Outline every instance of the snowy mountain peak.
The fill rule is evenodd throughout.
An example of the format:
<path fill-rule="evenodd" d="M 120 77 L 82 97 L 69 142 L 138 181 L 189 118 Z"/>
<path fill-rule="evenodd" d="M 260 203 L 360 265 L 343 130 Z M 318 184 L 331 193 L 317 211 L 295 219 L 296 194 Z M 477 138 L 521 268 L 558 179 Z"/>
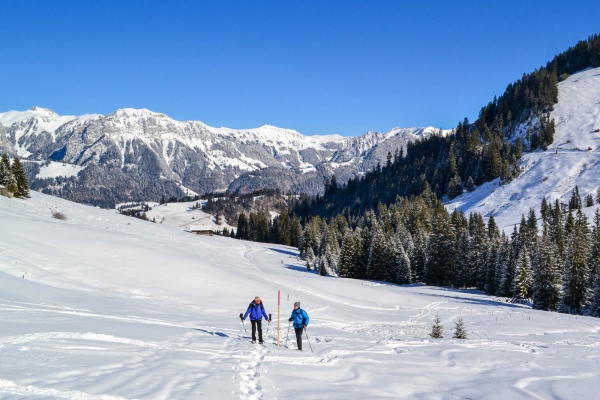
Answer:
<path fill-rule="evenodd" d="M 51 109 L 35 106 L 30 110 L 40 114 L 41 115 L 52 117 L 58 117 L 58 114 L 51 110 Z"/>

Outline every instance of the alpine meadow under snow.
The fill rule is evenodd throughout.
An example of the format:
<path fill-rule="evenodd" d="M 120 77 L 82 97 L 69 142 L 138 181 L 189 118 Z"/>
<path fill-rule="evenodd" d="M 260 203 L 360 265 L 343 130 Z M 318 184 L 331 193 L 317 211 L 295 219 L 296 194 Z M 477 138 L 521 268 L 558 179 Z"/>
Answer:
<path fill-rule="evenodd" d="M 348 279 L 322 277 L 307 271 L 294 248 L 215 237 L 200 237 L 183 232 L 180 228 L 146 222 L 34 192 L 30 200 L 0 198 L 0 319 L 0 398 L 130 399 L 137 398 L 173 399 L 178 398 L 244 399 L 321 398 L 519 399 L 544 398 L 593 398 L 600 388 L 600 319 L 532 310 L 526 306 L 502 303 L 477 291 L 428 287 L 419 284 L 404 286 Z M 257 294 L 264 299 L 266 311 L 276 316 L 277 289 L 282 291 L 282 345 L 286 344 L 287 320 L 294 301 L 300 301 L 312 319 L 307 330 L 314 355 L 305 342 L 305 351 L 297 352 L 292 339 L 287 347 L 276 347 L 276 323 L 269 324 L 265 347 L 252 345 L 237 316 Z M 452 339 L 454 325 L 462 318 L 469 339 Z M 444 338 L 434 339 L 429 336 L 436 315 L 442 321 Z M 51 210 L 63 212 L 67 220 L 52 219 Z"/>

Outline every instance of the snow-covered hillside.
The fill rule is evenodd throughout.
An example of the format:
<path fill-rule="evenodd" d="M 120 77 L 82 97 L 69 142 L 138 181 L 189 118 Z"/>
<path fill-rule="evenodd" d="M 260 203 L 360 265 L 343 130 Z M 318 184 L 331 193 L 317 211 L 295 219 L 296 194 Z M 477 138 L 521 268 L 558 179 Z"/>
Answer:
<path fill-rule="evenodd" d="M 484 184 L 472 193 L 467 193 L 455 199 L 447 206 L 450 211 L 456 208 L 469 212 L 478 212 L 486 216 L 494 216 L 501 227 L 508 227 L 519 222 L 522 214 L 533 208 L 538 212 L 543 197 L 552 202 L 556 199 L 567 203 L 576 184 L 582 196 L 595 193 L 600 184 L 600 67 L 580 72 L 559 83 L 559 100 L 551 114 L 556 124 L 556 131 L 553 144 L 547 150 L 525 154 L 522 158 L 521 166 L 523 173 L 512 182 L 506 185 L 499 185 L 498 181 Z"/>
<path fill-rule="evenodd" d="M 198 237 L 169 226 L 150 223 L 33 192 L 30 200 L 0 199 L 0 397 L 8 399 L 32 398 L 101 399 L 280 399 L 303 398 L 359 399 L 388 398 L 443 399 L 475 398 L 480 399 L 590 399 L 600 390 L 600 319 L 536 311 L 525 306 L 500 303 L 478 292 L 412 285 L 404 286 L 318 276 L 302 267 L 293 248 L 217 237 Z M 277 289 L 282 293 L 281 344 L 286 344 L 287 320 L 294 301 L 300 301 L 311 317 L 308 332 L 314 355 L 305 341 L 305 351 L 297 352 L 290 334 L 289 348 L 274 346 L 277 336 L 276 323 L 265 324 L 268 345 L 258 348 L 248 342 L 248 335 L 237 317 L 257 294 L 263 298 L 267 312 L 276 315 Z M 426 335 L 436 314 L 445 324 L 445 339 L 433 340 Z M 462 317 L 469 332 L 469 340 L 451 339 L 451 326 Z M 58 209 L 67 216 L 67 220 L 52 219 L 50 211 Z"/>

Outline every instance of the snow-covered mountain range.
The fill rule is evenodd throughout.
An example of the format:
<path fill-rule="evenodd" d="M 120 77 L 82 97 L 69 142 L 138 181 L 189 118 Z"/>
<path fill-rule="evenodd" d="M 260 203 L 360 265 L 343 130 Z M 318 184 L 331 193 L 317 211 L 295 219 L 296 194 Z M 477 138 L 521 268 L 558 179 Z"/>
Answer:
<path fill-rule="evenodd" d="M 67 182 L 48 180 L 37 183 L 36 189 L 46 189 L 69 199 L 118 201 L 135 200 L 138 193 L 144 199 L 152 198 L 155 193 L 143 188 L 159 184 L 163 193 L 181 195 L 177 183 L 199 193 L 226 190 L 249 191 L 260 188 L 278 188 L 284 191 L 316 193 L 323 189 L 323 178 L 336 174 L 341 182 L 376 166 L 378 162 L 384 162 L 388 153 L 405 147 L 408 142 L 437 132 L 435 128 L 396 128 L 386 133 L 370 132 L 358 137 L 344 137 L 339 135 L 305 136 L 293 130 L 267 125 L 254 129 L 239 130 L 211 127 L 199 121 L 176 121 L 166 115 L 143 109 L 121 109 L 109 115 L 60 116 L 49 109 L 35 107 L 31 110 L 0 113 L 0 150 L 31 160 L 43 162 L 52 161 L 86 167 L 77 177 L 73 177 Z M 103 186 L 113 195 L 100 197 L 89 188 Z M 119 197 L 116 191 L 124 192 L 124 197 Z"/>
<path fill-rule="evenodd" d="M 475 211 L 489 217 L 493 215 L 501 227 L 511 230 L 513 224 L 519 223 L 522 213 L 526 214 L 530 208 L 534 208 L 539 215 L 540 204 L 543 198 L 553 202 L 557 199 L 567 204 L 575 186 L 578 186 L 581 196 L 593 194 L 595 199 L 597 189 L 600 185 L 600 67 L 576 73 L 558 84 L 560 99 L 549 116 L 555 120 L 556 128 L 553 144 L 545 151 L 538 151 L 524 154 L 521 160 L 522 173 L 516 180 L 501 186 L 499 180 L 482 185 L 473 192 L 463 194 L 446 206 L 451 210 L 455 208 L 467 212 Z"/>

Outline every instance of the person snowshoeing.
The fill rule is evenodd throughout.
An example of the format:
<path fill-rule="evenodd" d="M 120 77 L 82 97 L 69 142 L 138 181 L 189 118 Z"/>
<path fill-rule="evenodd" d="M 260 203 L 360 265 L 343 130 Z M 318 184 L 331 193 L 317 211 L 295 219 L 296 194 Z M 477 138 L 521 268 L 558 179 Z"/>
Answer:
<path fill-rule="evenodd" d="M 309 318 L 308 314 L 304 310 L 300 308 L 300 302 L 294 302 L 294 308 L 289 319 L 290 322 L 293 322 L 293 326 L 295 331 L 297 342 L 298 350 L 302 352 L 302 334 L 309 322 Z"/>
<path fill-rule="evenodd" d="M 256 332 L 258 329 L 259 344 L 263 344 L 262 329 L 262 320 L 263 316 L 268 322 L 271 322 L 265 310 L 261 300 L 259 296 L 256 296 L 254 300 L 250 303 L 247 310 L 245 314 L 242 318 L 243 322 L 250 314 L 250 319 L 252 327 L 252 343 L 256 343 Z"/>

